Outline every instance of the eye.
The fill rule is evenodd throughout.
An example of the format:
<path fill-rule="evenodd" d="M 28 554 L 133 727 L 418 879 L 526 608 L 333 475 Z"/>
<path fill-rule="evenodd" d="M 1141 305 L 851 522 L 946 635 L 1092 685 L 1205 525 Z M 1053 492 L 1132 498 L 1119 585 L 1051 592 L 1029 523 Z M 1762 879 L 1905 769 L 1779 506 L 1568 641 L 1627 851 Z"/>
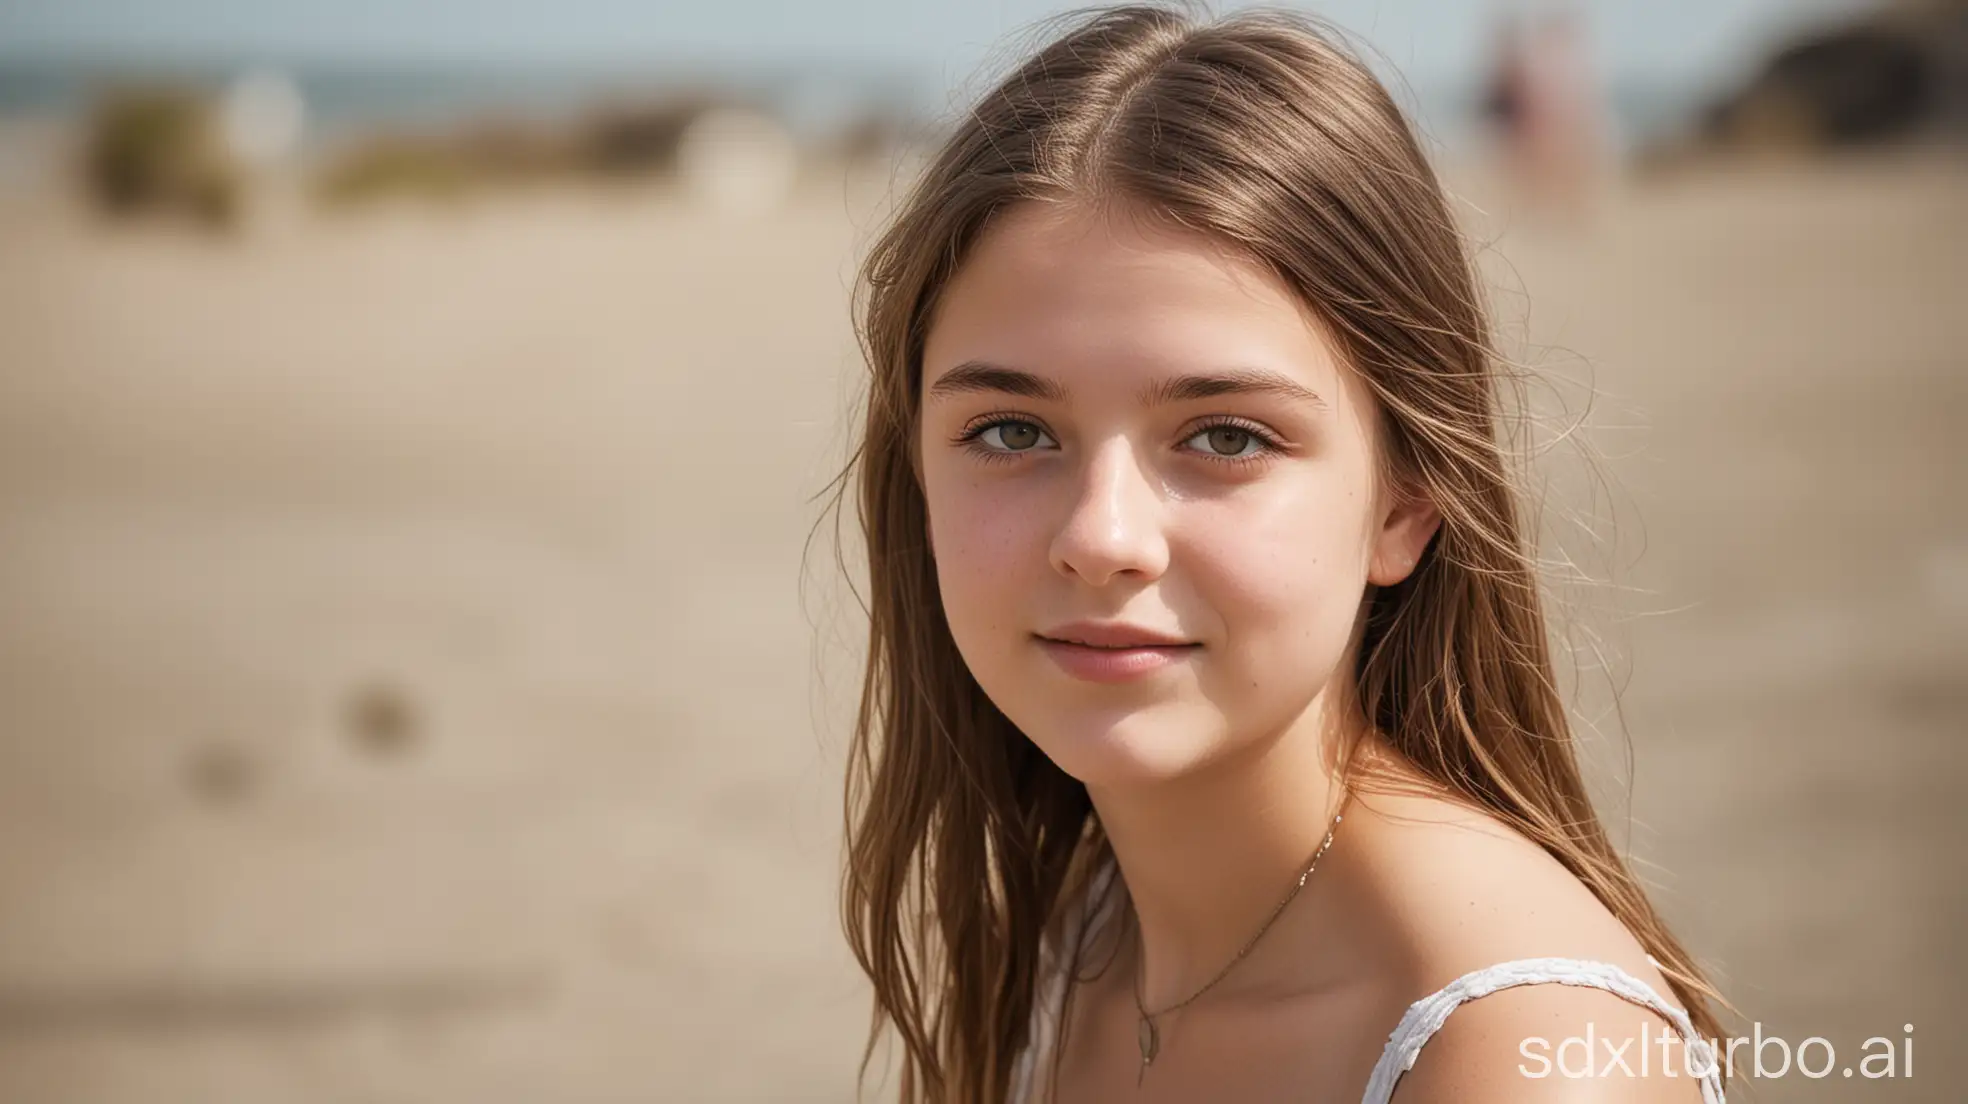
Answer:
<path fill-rule="evenodd" d="M 1014 418 L 1000 418 L 974 426 L 958 438 L 958 443 L 966 445 L 971 451 L 989 458 L 999 458 L 1035 450 L 1049 444 L 1057 445 L 1044 430 L 1031 421 Z"/>
<path fill-rule="evenodd" d="M 1202 442 L 1198 450 L 1209 458 L 1235 462 L 1244 462 L 1254 460 L 1268 453 L 1281 450 L 1279 444 L 1268 435 L 1254 427 L 1234 422 L 1219 422 L 1204 427 L 1184 443 Z"/>
<path fill-rule="evenodd" d="M 1026 451 L 1037 446 L 1046 435 L 1037 426 L 1027 422 L 1008 421 L 986 426 L 979 438 L 988 441 L 994 433 L 997 437 L 996 446 L 1005 451 Z"/>

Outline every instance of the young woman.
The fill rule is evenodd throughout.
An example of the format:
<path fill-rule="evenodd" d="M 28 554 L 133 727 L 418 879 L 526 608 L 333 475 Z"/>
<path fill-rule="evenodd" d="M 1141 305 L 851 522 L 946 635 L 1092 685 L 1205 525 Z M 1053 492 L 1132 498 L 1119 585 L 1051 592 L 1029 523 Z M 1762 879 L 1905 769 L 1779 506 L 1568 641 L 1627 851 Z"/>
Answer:
<path fill-rule="evenodd" d="M 1712 1058 L 1714 992 L 1606 838 L 1582 783 L 1547 644 L 1535 568 L 1499 430 L 1499 374 L 1470 264 L 1440 189 L 1404 117 L 1368 71 L 1298 17 L 1252 10 L 1221 20 L 1150 6 L 1087 14 L 982 99 L 935 158 L 868 260 L 859 323 L 873 378 L 862 441 L 840 487 L 856 486 L 870 574 L 870 651 L 850 769 L 844 922 L 878 1003 L 870 1047 L 895 1032 L 904 1101 L 1291 1100 L 1720 1102 Z"/>

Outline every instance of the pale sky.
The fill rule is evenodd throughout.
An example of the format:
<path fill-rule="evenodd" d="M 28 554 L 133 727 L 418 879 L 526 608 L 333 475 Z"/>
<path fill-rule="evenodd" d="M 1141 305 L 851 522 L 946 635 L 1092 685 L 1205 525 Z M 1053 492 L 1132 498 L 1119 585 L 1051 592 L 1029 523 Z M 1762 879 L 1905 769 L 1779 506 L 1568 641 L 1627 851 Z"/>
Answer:
<path fill-rule="evenodd" d="M 972 76 L 1008 35 L 1047 15 L 1076 5 L 1031 0 L 529 0 L 0 0 L 0 59 L 86 56 L 141 60 L 180 58 L 281 61 L 442 61 L 628 64 L 676 59 L 709 64 L 866 63 L 912 68 L 952 86 Z M 1670 82 L 1709 80 L 1746 62 L 1783 27 L 1863 7 L 1863 0 L 1577 0 L 1587 17 L 1600 71 L 1610 79 Z M 1506 8 L 1550 7 L 1548 0 L 1302 0 L 1291 6 L 1312 9 L 1365 41 L 1414 82 L 1436 84 L 1473 80 L 1488 52 L 1491 16 Z"/>

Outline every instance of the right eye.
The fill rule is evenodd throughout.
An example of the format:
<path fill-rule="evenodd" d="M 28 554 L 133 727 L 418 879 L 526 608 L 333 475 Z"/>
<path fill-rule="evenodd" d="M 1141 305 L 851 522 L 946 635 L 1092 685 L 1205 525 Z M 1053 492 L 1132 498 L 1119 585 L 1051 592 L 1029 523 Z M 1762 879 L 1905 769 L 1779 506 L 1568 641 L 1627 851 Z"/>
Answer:
<path fill-rule="evenodd" d="M 1055 444 L 1042 428 L 1032 422 L 1021 419 L 1000 419 L 975 427 L 961 439 L 972 446 L 973 451 L 998 456 L 1028 452 L 1048 443 Z"/>

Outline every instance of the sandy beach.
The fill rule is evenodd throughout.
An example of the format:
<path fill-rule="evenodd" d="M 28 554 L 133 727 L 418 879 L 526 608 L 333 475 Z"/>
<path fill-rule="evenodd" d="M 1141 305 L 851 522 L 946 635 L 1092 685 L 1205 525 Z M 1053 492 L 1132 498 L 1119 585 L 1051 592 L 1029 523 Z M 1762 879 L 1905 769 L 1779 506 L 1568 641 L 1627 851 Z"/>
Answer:
<path fill-rule="evenodd" d="M 861 371 L 847 310 L 854 263 L 877 224 L 880 189 L 820 175 L 766 216 L 705 212 L 654 187 L 570 188 L 272 219 L 236 240 L 93 222 L 62 193 L 17 180 L 0 199 L 0 1102 L 137 1102 L 850 1100 L 868 996 L 838 930 L 839 788 L 859 632 L 814 501 L 838 461 Z M 1844 1054 L 1914 1023 L 1915 1077 L 1893 1081 L 1765 1079 L 1731 1100 L 1956 1100 L 1967 928 L 1968 516 L 1960 483 L 1968 428 L 1968 175 L 1959 164 L 1895 159 L 1711 170 L 1609 186 L 1588 221 L 1568 228 L 1521 214 L 1478 172 L 1457 175 L 1511 352 L 1555 381 L 1543 409 L 1575 413 L 1608 481 L 1595 483 L 1568 442 L 1548 454 L 1554 574 L 1569 560 L 1600 584 L 1562 587 L 1581 654 L 1576 702 L 1606 814 L 1688 942 L 1764 1034 L 1826 1037 Z"/>

